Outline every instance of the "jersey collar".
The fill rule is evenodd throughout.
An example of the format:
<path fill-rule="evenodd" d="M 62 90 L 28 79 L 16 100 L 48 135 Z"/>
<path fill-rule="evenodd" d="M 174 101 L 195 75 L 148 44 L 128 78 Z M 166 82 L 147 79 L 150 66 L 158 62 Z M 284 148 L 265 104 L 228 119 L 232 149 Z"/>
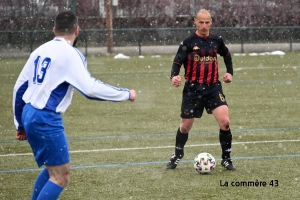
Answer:
<path fill-rule="evenodd" d="M 197 34 L 197 30 L 195 30 L 194 33 L 196 36 L 204 39 L 208 39 L 211 35 L 211 33 L 209 33 L 209 35 L 204 37 Z"/>
<path fill-rule="evenodd" d="M 68 41 L 63 38 L 60 38 L 56 37 L 52 40 L 57 41 L 64 41 L 68 43 L 68 44 L 72 46 L 70 41 L 68 39 Z"/>

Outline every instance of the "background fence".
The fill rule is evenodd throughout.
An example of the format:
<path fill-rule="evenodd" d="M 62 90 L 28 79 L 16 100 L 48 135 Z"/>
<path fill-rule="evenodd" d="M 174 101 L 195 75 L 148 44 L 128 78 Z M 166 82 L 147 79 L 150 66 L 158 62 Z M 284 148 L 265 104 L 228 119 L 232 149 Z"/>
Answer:
<path fill-rule="evenodd" d="M 81 30 L 77 46 L 83 50 L 87 57 L 90 48 L 105 48 L 107 44 L 107 36 L 110 31 L 113 36 L 113 47 L 137 47 L 139 55 L 143 54 L 142 49 L 143 46 L 167 46 L 176 45 L 178 46 L 181 41 L 195 30 L 194 26 L 189 28 L 145 28 L 123 29 L 115 29 L 111 30 L 99 29 L 87 29 Z M 283 26 L 279 27 L 212 27 L 211 32 L 221 35 L 223 37 L 226 44 L 233 44 L 240 45 L 240 52 L 243 53 L 245 51 L 244 46 L 247 44 L 270 44 L 274 43 L 279 45 L 284 44 L 289 46 L 288 51 L 295 51 L 293 45 L 300 42 L 300 27 L 292 26 Z M 25 52 L 29 53 L 43 43 L 53 39 L 54 35 L 52 30 L 21 30 L 19 31 L 0 31 L 0 51 L 3 56 L 7 52 Z"/>
<path fill-rule="evenodd" d="M 202 8 L 208 9 L 212 15 L 213 27 L 212 32 L 222 35 L 226 44 L 234 44 L 237 52 L 249 52 L 249 45 L 265 44 L 275 47 L 284 47 L 284 51 L 291 51 L 300 50 L 299 36 L 300 18 L 299 12 L 300 8 L 300 0 L 278 0 L 274 1 L 244 0 L 147 0 L 42 0 L 0 0 L 0 57 L 19 56 L 21 52 L 27 56 L 38 46 L 54 37 L 52 32 L 53 20 L 59 11 L 68 9 L 74 11 L 78 17 L 81 30 L 78 46 L 86 55 L 90 55 L 94 51 L 101 49 L 100 56 L 105 52 L 104 48 L 110 53 L 116 53 L 115 48 L 133 47 L 137 49 L 134 53 L 139 54 L 144 54 L 146 47 L 163 46 L 168 49 L 173 45 L 177 45 L 188 35 L 194 31 L 193 20 L 198 10 Z M 108 39 L 113 35 L 113 43 Z"/>

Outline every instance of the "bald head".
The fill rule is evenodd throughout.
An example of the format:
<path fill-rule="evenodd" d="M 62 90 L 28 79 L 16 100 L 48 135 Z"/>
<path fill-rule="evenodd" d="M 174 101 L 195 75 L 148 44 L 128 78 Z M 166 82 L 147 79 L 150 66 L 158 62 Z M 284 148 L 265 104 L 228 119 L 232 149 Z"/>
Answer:
<path fill-rule="evenodd" d="M 211 19 L 211 15 L 209 11 L 205 9 L 201 9 L 197 12 L 196 17 L 197 18 L 199 17 L 197 16 L 203 17 L 203 16 L 207 17 Z"/>
<path fill-rule="evenodd" d="M 202 37 L 206 37 L 209 36 L 209 30 L 212 24 L 212 20 L 211 15 L 208 10 L 204 9 L 202 9 L 198 11 L 195 18 L 194 19 L 194 23 L 197 28 L 196 33 L 198 35 Z"/>

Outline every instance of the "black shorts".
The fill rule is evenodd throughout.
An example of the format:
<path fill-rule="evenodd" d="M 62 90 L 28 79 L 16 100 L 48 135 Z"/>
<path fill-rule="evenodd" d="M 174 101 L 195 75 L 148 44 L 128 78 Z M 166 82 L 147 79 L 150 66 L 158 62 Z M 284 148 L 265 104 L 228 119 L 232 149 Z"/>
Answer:
<path fill-rule="evenodd" d="M 222 91 L 222 87 L 221 82 L 218 82 L 210 85 L 187 82 L 186 81 L 183 91 L 181 110 L 181 114 L 180 117 L 188 119 L 189 118 L 201 118 L 204 109 L 205 107 L 207 114 L 211 114 L 214 109 L 222 105 L 227 105 L 226 101 L 225 96 Z"/>

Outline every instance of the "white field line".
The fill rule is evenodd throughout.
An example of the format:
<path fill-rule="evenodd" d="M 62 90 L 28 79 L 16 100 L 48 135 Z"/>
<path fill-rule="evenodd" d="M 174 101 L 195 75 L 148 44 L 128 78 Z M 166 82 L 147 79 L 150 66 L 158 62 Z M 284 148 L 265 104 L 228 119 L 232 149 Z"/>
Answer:
<path fill-rule="evenodd" d="M 159 149 L 172 148 L 175 146 L 159 146 L 155 147 L 147 147 L 129 148 L 120 148 L 102 149 L 84 150 L 78 150 L 70 151 L 70 153 L 85 153 L 98 152 L 117 151 L 129 151 L 140 150 L 155 149 Z M 236 145 L 251 144 L 270 143 L 277 143 L 296 142 L 300 142 L 300 140 L 269 140 L 265 141 L 258 141 L 240 142 L 234 142 L 231 144 Z M 20 153 L 16 154 L 0 154 L 0 157 L 6 157 L 21 156 L 25 156 L 32 155 L 32 153 Z M 191 147 L 210 146 L 217 146 L 221 144 L 217 143 L 213 143 L 211 144 L 203 144 L 187 145 L 184 147 Z"/>

